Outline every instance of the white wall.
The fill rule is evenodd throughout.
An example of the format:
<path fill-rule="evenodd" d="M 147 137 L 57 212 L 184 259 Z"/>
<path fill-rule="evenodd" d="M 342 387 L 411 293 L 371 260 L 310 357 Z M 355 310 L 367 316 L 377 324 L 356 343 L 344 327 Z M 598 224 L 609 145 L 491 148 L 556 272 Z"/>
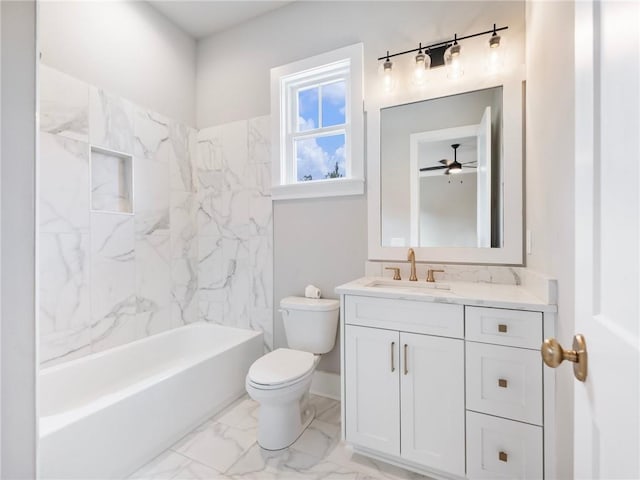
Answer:
<path fill-rule="evenodd" d="M 85 2 L 80 1 L 54 2 L 45 1 L 39 4 L 39 31 L 42 60 L 45 64 L 132 101 L 144 107 L 183 122 L 195 127 L 196 42 L 148 4 L 140 1 L 121 2 L 107 1 Z"/>
<path fill-rule="evenodd" d="M 2 21 L 1 32 L 1 68 L 2 140 L 1 229 L 2 233 L 1 272 L 2 323 L 1 328 L 1 376 L 2 402 L 1 421 L 2 469 L 0 477 L 14 479 L 36 479 L 36 456 L 38 432 L 36 409 L 36 288 L 35 228 L 36 168 L 36 40 L 36 5 L 34 1 L 11 2 L 3 0 L 0 4 Z"/>
<path fill-rule="evenodd" d="M 310 1 L 294 3 L 236 27 L 203 40 L 198 44 L 197 123 L 199 128 L 246 119 L 270 113 L 270 68 L 358 42 L 364 42 L 365 95 L 379 82 L 377 58 L 387 50 L 400 50 L 416 47 L 418 43 L 448 39 L 456 32 L 468 33 L 486 29 L 494 23 L 510 25 L 508 35 L 517 51 L 524 37 L 524 2 L 333 2 Z M 283 296 L 301 294 L 306 283 L 317 283 L 328 297 L 335 297 L 333 287 L 364 274 L 364 262 L 367 257 L 366 217 L 367 207 L 365 195 L 350 197 L 274 202 L 274 309 Z M 340 369 L 338 355 L 334 352 L 323 359 L 319 369 L 336 372 Z M 276 309 L 274 315 L 275 347 L 285 344 L 281 320 Z"/>
<path fill-rule="evenodd" d="M 431 175 L 420 178 L 419 196 L 420 200 L 420 216 L 419 220 L 420 236 L 420 246 L 461 246 L 476 247 L 478 242 L 477 227 L 477 172 L 468 169 L 464 174 L 438 175 Z"/>
<path fill-rule="evenodd" d="M 527 4 L 527 83 L 526 214 L 526 228 L 532 231 L 532 254 L 526 258 L 527 267 L 556 277 L 559 287 L 558 339 L 562 345 L 570 345 L 574 330 L 574 259 L 573 255 L 574 235 L 574 80 L 574 8 L 572 2 L 554 2 L 534 1 Z M 573 478 L 573 391 L 574 381 L 571 368 L 557 368 L 557 456 L 559 464 L 558 478 Z"/>

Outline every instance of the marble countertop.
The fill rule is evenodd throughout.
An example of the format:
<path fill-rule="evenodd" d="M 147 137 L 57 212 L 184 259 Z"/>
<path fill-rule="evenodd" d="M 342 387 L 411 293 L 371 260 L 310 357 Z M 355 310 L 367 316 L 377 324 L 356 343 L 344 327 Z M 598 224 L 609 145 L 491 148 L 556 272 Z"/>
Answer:
<path fill-rule="evenodd" d="M 421 279 L 417 282 L 395 281 L 385 277 L 363 277 L 336 287 L 335 293 L 342 294 L 401 299 L 441 303 L 448 303 L 479 306 L 548 312 L 557 312 L 557 306 L 546 303 L 523 286 L 488 283 L 448 281 L 444 282 L 437 282 L 431 285 L 420 285 Z"/>

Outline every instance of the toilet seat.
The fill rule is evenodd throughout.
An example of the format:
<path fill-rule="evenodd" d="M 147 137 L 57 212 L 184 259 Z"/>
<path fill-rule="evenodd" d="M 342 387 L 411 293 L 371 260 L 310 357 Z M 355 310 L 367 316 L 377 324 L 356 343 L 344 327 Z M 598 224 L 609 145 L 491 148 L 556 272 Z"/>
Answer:
<path fill-rule="evenodd" d="M 296 350 L 281 348 L 269 353 L 260 358 L 253 363 L 248 372 L 247 379 L 255 388 L 262 389 L 273 389 L 282 388 L 288 385 L 293 384 L 312 373 L 318 360 L 314 354 L 307 352 Z"/>

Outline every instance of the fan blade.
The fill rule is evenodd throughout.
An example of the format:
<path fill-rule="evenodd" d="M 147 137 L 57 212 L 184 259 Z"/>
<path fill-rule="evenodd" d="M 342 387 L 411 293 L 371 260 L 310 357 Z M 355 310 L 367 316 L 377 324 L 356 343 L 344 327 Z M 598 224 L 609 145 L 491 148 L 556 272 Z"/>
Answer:
<path fill-rule="evenodd" d="M 479 168 L 476 166 L 472 166 L 474 165 L 469 166 L 465 164 L 463 164 L 462 167 L 465 168 L 471 168 L 475 169 Z"/>
<path fill-rule="evenodd" d="M 425 167 L 418 169 L 421 171 L 429 171 L 443 169 L 448 168 L 447 166 L 443 165 L 444 166 Z"/>
<path fill-rule="evenodd" d="M 448 159 L 441 159 L 439 162 L 442 164 L 447 166 L 451 164 L 452 162 L 452 160 Z"/>

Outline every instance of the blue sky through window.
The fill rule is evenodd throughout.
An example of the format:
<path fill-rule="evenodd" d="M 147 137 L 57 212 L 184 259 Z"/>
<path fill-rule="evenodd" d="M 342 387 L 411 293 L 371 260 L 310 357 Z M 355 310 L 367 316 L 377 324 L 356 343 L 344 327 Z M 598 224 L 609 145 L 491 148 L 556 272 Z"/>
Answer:
<path fill-rule="evenodd" d="M 345 134 L 338 134 L 297 140 L 295 141 L 297 170 L 297 181 L 319 180 L 330 178 L 329 175 L 335 176 L 336 164 L 337 166 L 337 176 L 343 177 L 346 175 L 345 158 Z"/>
<path fill-rule="evenodd" d="M 325 85 L 322 88 L 322 126 L 325 127 L 344 124 L 345 122 L 345 81 L 341 81 Z"/>
<path fill-rule="evenodd" d="M 318 99 L 319 91 L 319 87 L 298 91 L 298 131 L 302 132 L 318 128 L 319 124 L 319 104 Z"/>
<path fill-rule="evenodd" d="M 298 91 L 298 120 L 297 131 L 302 132 L 309 131 L 317 128 L 341 125 L 346 123 L 346 98 L 345 93 L 346 85 L 345 81 L 340 81 L 317 87 L 309 88 Z M 319 95 L 321 98 L 319 103 Z"/>

